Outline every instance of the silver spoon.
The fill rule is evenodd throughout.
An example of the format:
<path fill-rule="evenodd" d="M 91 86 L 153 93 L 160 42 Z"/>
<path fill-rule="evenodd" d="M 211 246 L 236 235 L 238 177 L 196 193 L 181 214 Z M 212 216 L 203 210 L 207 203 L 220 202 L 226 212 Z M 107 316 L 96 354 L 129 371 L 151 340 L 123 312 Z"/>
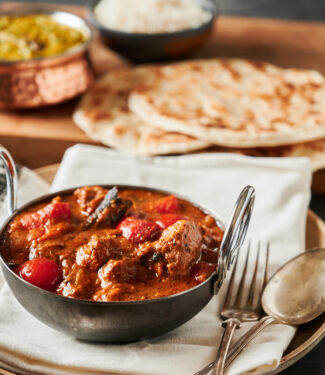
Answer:
<path fill-rule="evenodd" d="M 325 311 L 325 249 L 315 249 L 303 253 L 294 258 L 281 267 L 272 277 L 267 284 L 263 292 L 261 303 L 264 310 L 268 315 L 263 318 L 255 325 L 243 336 L 239 340 L 230 350 L 226 362 L 226 368 L 248 344 L 254 337 L 266 327 L 274 322 L 292 325 L 299 325 L 304 324 L 314 319 L 320 315 Z"/>

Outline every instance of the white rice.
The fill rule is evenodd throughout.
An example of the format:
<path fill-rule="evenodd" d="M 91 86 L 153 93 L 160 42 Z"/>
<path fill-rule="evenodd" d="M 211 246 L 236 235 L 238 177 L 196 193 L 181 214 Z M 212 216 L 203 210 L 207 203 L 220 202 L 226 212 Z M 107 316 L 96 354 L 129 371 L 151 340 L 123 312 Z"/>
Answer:
<path fill-rule="evenodd" d="M 197 27 L 209 21 L 212 17 L 212 13 L 204 9 L 199 5 L 197 0 L 101 0 L 96 6 L 94 11 L 97 18 L 100 23 L 110 29 L 126 32 L 135 33 L 146 33 L 150 34 L 180 31 Z"/>

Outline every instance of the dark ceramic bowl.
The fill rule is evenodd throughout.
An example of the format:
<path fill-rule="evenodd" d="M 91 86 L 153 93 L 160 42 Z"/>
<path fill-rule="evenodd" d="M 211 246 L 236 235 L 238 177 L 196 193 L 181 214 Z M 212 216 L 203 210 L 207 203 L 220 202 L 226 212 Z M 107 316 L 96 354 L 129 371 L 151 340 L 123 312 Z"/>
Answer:
<path fill-rule="evenodd" d="M 88 9 L 87 19 L 91 23 L 98 29 L 104 43 L 110 48 L 116 51 L 128 59 L 134 62 L 150 62 L 180 58 L 202 45 L 208 37 L 211 31 L 218 12 L 216 0 L 197 0 L 199 4 L 210 12 L 212 16 L 210 20 L 198 27 L 175 32 L 150 34 L 140 33 L 132 33 L 119 31 L 107 28 L 98 21 L 94 11 L 94 9 L 97 3 Z"/>
<path fill-rule="evenodd" d="M 225 276 L 226 269 L 232 257 L 235 250 L 231 245 L 238 246 L 243 241 L 249 221 L 254 200 L 254 189 L 247 186 L 238 200 L 230 221 L 231 225 L 227 226 L 220 251 L 221 256 L 218 268 L 218 272 L 214 272 L 206 281 L 192 288 L 180 293 L 166 297 L 149 300 L 124 302 L 108 302 L 90 301 L 64 297 L 37 287 L 27 282 L 14 273 L 0 255 L 0 266 L 3 274 L 13 294 L 24 308 L 35 317 L 47 325 L 77 338 L 92 341 L 101 341 L 117 343 L 134 341 L 144 339 L 162 334 L 176 328 L 190 319 L 202 309 L 218 291 Z M 0 145 L 0 158 L 4 163 L 7 176 L 7 182 L 9 209 L 10 216 L 3 226 L 0 232 L 0 246 L 7 227 L 11 220 L 17 215 L 35 204 L 41 203 L 48 200 L 57 195 L 70 194 L 74 189 L 65 190 L 43 196 L 26 204 L 17 210 L 15 209 L 16 181 L 15 168 L 9 153 Z M 203 207 L 191 202 L 193 204 L 214 217 L 221 227 L 223 226 L 216 214 Z M 170 194 L 172 193 L 161 190 L 119 185 L 118 187 L 132 189 L 138 188 Z M 104 185 L 105 188 L 110 188 L 114 185 Z M 183 200 L 185 198 L 174 194 Z"/>

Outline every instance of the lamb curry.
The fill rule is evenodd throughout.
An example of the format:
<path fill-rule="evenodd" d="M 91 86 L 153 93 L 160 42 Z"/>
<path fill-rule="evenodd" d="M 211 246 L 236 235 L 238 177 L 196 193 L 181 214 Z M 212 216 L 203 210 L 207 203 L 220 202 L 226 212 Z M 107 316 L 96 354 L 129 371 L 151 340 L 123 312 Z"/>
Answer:
<path fill-rule="evenodd" d="M 138 189 L 112 189 L 108 190 L 98 186 L 78 188 L 71 194 L 57 196 L 50 201 L 36 205 L 14 217 L 6 229 L 0 250 L 3 258 L 13 271 L 32 284 L 66 297 L 98 301 L 128 301 L 152 299 L 175 294 L 193 287 L 207 279 L 216 269 L 218 251 L 223 234 L 215 219 L 187 201 L 157 192 Z"/>

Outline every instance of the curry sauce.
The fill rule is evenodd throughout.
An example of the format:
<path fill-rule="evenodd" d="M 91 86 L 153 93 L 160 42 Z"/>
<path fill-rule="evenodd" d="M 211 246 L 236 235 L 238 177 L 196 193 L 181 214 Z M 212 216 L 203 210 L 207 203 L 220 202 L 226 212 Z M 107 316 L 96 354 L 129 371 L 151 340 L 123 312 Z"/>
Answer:
<path fill-rule="evenodd" d="M 60 195 L 49 201 L 34 206 L 14 217 L 7 227 L 2 243 L 1 254 L 5 261 L 13 270 L 27 281 L 63 296 L 96 301 L 128 301 L 152 299 L 174 294 L 193 287 L 207 279 L 216 268 L 218 252 L 223 233 L 213 218 L 189 202 L 175 197 L 157 192 L 135 189 L 122 189 L 100 210 L 108 195 L 108 190 L 101 187 L 92 186 L 76 189 L 72 194 Z"/>

